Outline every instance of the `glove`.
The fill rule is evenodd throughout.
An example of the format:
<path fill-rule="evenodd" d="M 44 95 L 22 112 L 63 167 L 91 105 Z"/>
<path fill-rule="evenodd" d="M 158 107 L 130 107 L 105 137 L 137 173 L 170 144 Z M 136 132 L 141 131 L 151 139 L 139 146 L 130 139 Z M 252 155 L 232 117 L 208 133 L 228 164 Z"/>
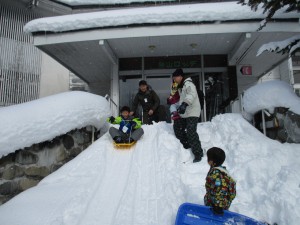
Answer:
<path fill-rule="evenodd" d="M 178 113 L 180 114 L 184 114 L 188 105 L 187 103 L 183 102 L 182 103 L 177 110 Z"/>
<path fill-rule="evenodd" d="M 112 124 L 115 120 L 115 117 L 111 116 L 109 120 Z"/>
<path fill-rule="evenodd" d="M 135 121 L 130 121 L 130 124 L 133 129 L 137 124 Z"/>

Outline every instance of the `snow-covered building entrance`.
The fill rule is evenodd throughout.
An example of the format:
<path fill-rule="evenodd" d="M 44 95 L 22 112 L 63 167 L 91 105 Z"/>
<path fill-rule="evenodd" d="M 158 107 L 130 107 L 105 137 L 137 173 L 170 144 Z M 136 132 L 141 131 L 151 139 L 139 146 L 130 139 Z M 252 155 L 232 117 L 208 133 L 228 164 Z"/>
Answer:
<path fill-rule="evenodd" d="M 131 104 L 130 100 L 136 92 L 138 81 L 145 78 L 158 93 L 163 104 L 169 90 L 171 75 L 175 68 L 182 67 L 185 73 L 192 75 L 195 79 L 199 88 L 205 90 L 205 80 L 212 76 L 214 83 L 218 83 L 221 95 L 213 104 L 217 104 L 217 108 L 223 110 L 246 89 L 257 82 L 259 78 L 287 60 L 287 55 L 282 55 L 265 52 L 257 57 L 257 52 L 263 44 L 274 41 L 280 41 L 295 35 L 300 31 L 299 22 L 299 15 L 295 13 L 277 13 L 262 31 L 257 31 L 261 21 L 265 16 L 260 9 L 254 13 L 248 6 L 242 6 L 235 1 L 226 1 L 215 3 L 205 3 L 201 1 L 162 1 L 158 2 L 144 1 L 117 1 L 109 5 L 104 1 L 50 1 L 44 0 L 32 10 L 65 10 L 65 14 L 73 14 L 61 16 L 41 18 L 27 23 L 23 30 L 34 35 L 34 45 L 55 59 L 82 79 L 88 83 L 91 92 L 102 95 L 109 93 L 117 105 Z M 217 113 L 213 107 L 206 110 L 208 120 Z"/>

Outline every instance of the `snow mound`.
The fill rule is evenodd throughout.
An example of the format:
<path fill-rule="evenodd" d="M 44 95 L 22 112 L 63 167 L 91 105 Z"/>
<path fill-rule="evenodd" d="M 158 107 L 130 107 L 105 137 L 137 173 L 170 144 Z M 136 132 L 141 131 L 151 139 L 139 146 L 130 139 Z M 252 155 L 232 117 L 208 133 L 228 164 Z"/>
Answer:
<path fill-rule="evenodd" d="M 0 157 L 8 154 L 16 150 L 31 146 L 32 144 L 39 143 L 44 141 L 51 140 L 57 136 L 64 134 L 74 129 L 84 127 L 90 125 L 95 126 L 98 130 L 102 127 L 106 119 L 110 114 L 109 105 L 106 99 L 103 97 L 85 92 L 74 91 L 72 92 L 67 92 L 16 105 L 5 107 L 0 109 Z"/>
<path fill-rule="evenodd" d="M 289 110 L 295 113 L 300 115 L 300 99 L 294 92 L 291 86 L 287 83 L 283 81 L 277 80 L 273 80 L 271 81 L 267 81 L 256 85 L 246 90 L 244 94 L 243 101 L 243 105 L 246 112 L 252 115 L 259 111 L 263 109 L 268 109 L 272 113 L 275 107 L 282 107 L 289 108 Z"/>
<path fill-rule="evenodd" d="M 131 225 L 135 224 L 144 225 L 173 225 L 179 205 L 185 202 L 203 204 L 205 178 L 209 169 L 206 156 L 198 163 L 192 163 L 193 157 L 190 150 L 184 149 L 174 135 L 172 124 L 162 122 L 152 125 L 143 125 L 144 135 L 131 150 L 115 150 L 108 132 L 74 159 L 44 179 L 36 186 L 20 194 L 0 207 L 0 225 L 7 225 L 100 225 Z M 299 144 L 282 144 L 266 137 L 258 131 L 239 114 L 225 114 L 214 117 L 212 121 L 198 124 L 197 130 L 204 150 L 214 146 L 221 147 L 226 153 L 226 159 L 224 164 L 237 182 L 237 196 L 229 210 L 271 223 L 298 225 L 300 218 L 299 203 L 300 157 Z"/>

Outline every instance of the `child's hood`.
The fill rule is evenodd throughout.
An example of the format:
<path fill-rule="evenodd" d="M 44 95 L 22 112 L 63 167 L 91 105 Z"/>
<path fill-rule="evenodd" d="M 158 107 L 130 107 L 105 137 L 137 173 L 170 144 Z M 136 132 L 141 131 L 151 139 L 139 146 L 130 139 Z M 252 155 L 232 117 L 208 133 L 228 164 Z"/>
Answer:
<path fill-rule="evenodd" d="M 235 181 L 235 180 L 228 171 L 225 166 L 219 166 L 217 167 L 213 167 L 213 169 L 217 169 L 220 170 L 220 171 L 225 173 L 226 175 L 230 177 Z"/>

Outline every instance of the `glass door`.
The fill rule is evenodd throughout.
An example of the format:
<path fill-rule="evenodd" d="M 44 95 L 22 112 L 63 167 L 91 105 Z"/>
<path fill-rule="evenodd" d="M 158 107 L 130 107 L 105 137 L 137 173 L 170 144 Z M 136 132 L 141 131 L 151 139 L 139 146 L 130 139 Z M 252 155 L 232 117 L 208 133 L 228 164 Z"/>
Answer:
<path fill-rule="evenodd" d="M 167 103 L 167 98 L 169 97 L 170 93 L 170 89 L 172 84 L 172 80 L 171 75 L 147 75 L 146 77 L 146 81 L 157 94 L 160 99 L 160 103 L 162 112 L 161 113 L 166 115 L 162 115 L 162 117 L 166 117 L 167 122 L 171 122 L 170 117 L 169 105 Z"/>

